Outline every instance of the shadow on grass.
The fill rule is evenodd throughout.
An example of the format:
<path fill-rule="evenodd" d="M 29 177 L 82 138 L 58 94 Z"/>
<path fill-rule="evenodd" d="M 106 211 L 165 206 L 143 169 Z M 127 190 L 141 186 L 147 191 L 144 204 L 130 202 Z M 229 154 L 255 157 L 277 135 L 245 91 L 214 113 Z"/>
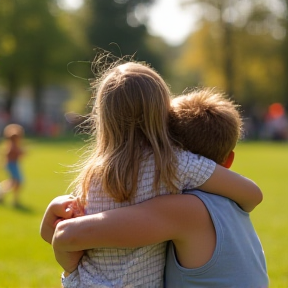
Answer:
<path fill-rule="evenodd" d="M 20 204 L 7 204 L 6 202 L 2 201 L 0 203 L 0 208 L 1 210 L 1 206 L 5 209 L 13 210 L 18 211 L 22 213 L 31 214 L 35 214 L 36 211 L 33 208 L 26 205 Z"/>
<path fill-rule="evenodd" d="M 35 211 L 30 207 L 28 206 L 26 206 L 22 204 L 14 204 L 16 205 L 12 205 L 11 207 L 16 210 L 20 212 L 25 213 L 34 214 Z"/>

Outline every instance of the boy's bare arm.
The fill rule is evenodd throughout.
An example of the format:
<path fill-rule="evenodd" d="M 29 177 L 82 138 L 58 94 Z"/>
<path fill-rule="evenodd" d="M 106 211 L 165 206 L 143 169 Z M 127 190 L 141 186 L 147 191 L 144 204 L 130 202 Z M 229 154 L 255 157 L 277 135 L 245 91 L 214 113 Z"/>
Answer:
<path fill-rule="evenodd" d="M 59 252 L 70 252 L 83 250 L 100 247 L 139 247 L 171 240 L 175 243 L 179 243 L 186 240 L 188 235 L 201 222 L 197 205 L 201 202 L 196 196 L 190 195 L 167 195 L 153 198 L 142 203 L 122 208 L 111 210 L 96 214 L 65 220 L 57 224 L 52 243 L 54 249 Z"/>
<path fill-rule="evenodd" d="M 180 236 L 182 226 L 177 222 L 184 223 L 184 221 L 177 221 L 177 217 L 184 216 L 183 210 L 186 207 L 180 207 L 181 203 L 178 206 L 173 195 L 171 199 L 162 196 L 155 199 L 137 205 L 106 211 L 102 213 L 64 220 L 57 224 L 52 243 L 56 259 L 65 272 L 71 273 L 77 268 L 79 261 L 83 255 L 83 250 L 99 247 L 137 247 L 165 241 L 173 238 L 174 235 Z M 169 220 L 169 217 L 174 218 L 174 220 Z M 181 208 L 182 213 L 178 213 Z M 186 205 L 189 202 L 185 201 Z"/>

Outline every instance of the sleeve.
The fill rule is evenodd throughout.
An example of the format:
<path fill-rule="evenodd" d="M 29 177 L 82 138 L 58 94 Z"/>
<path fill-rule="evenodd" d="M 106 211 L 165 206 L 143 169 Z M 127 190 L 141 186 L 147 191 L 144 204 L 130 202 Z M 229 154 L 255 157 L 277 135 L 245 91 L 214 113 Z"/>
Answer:
<path fill-rule="evenodd" d="M 213 161 L 200 155 L 194 154 L 188 151 L 177 151 L 178 163 L 178 186 L 180 190 L 189 189 L 193 189 L 201 185 L 206 182 L 206 180 L 210 178 L 214 171 L 217 164 Z"/>
<path fill-rule="evenodd" d="M 72 272 L 69 276 L 65 277 L 63 272 L 61 276 L 62 287 L 65 288 L 79 288 L 80 286 L 80 280 L 78 270 L 77 268 L 76 270 Z"/>

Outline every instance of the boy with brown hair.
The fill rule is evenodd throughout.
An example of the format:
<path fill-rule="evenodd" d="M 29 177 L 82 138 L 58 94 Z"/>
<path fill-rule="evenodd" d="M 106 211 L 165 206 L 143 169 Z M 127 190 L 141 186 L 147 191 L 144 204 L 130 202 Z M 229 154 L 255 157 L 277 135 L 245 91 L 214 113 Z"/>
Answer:
<path fill-rule="evenodd" d="M 168 244 L 165 273 L 165 287 L 212 287 L 216 288 L 231 287 L 243 288 L 248 287 L 268 287 L 268 280 L 265 260 L 261 244 L 249 218 L 249 214 L 241 209 L 237 204 L 230 199 L 196 190 L 191 190 L 182 195 L 160 196 L 136 205 L 102 212 L 103 213 L 61 221 L 57 225 L 52 241 L 54 251 L 62 253 L 68 253 L 71 258 L 75 252 L 82 250 L 100 247 L 139 247 L 165 241 L 173 240 Z M 227 99 L 220 93 L 214 93 L 212 89 L 195 90 L 189 94 L 173 99 L 169 122 L 171 134 L 179 147 L 207 156 L 228 169 L 232 163 L 234 156 L 233 150 L 242 133 L 242 120 L 235 104 Z M 66 207 L 64 196 L 53 203 L 52 207 L 64 210 L 72 200 L 68 198 Z M 67 218 L 73 211 L 63 213 L 62 217 Z M 234 190 L 231 184 L 230 190 Z"/>
<path fill-rule="evenodd" d="M 196 90 L 186 95 L 177 97 L 172 100 L 172 109 L 169 114 L 169 130 L 177 145 L 196 154 L 202 155 L 222 165 L 228 158 L 232 161 L 234 156 L 233 150 L 238 142 L 242 137 L 243 131 L 243 124 L 241 116 L 238 110 L 239 106 L 232 101 L 228 100 L 221 92 L 214 92 L 213 89 L 208 88 L 200 90 Z"/>

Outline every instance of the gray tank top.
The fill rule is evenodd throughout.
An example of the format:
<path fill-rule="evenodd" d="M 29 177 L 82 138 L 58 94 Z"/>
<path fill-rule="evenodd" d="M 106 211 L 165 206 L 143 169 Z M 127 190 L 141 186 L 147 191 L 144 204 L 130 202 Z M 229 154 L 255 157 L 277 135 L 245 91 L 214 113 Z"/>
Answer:
<path fill-rule="evenodd" d="M 216 247 L 211 259 L 203 266 L 193 269 L 188 269 L 181 267 L 177 261 L 174 248 L 172 241 L 170 241 L 167 251 L 166 265 L 165 270 L 165 288 L 201 288 L 261 288 L 268 287 L 268 278 L 265 258 L 261 244 L 249 217 L 249 213 L 244 212 L 237 204 L 230 199 L 196 190 L 188 191 L 184 193 L 195 195 L 202 200 L 210 214 L 216 231 Z"/>

